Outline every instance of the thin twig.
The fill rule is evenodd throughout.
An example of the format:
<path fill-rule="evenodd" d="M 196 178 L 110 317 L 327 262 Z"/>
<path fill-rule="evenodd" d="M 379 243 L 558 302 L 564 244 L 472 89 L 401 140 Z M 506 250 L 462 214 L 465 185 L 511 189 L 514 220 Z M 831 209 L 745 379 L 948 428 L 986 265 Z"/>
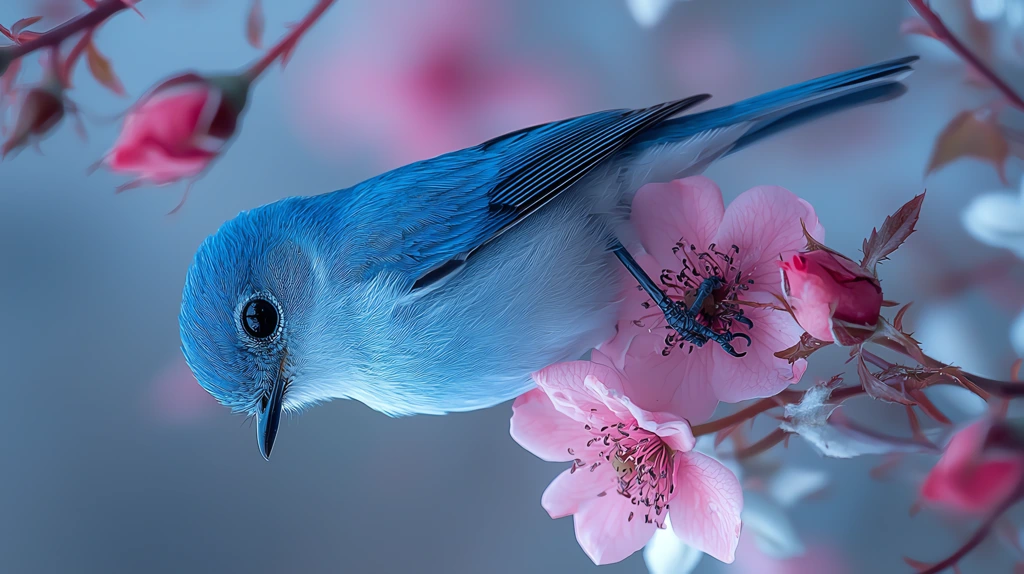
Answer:
<path fill-rule="evenodd" d="M 992 84 L 995 88 L 1001 92 L 1012 105 L 1020 110 L 1024 110 L 1024 100 L 986 64 L 965 46 L 949 29 L 935 12 L 931 9 L 926 0 L 907 0 L 910 4 L 925 21 L 939 39 L 945 43 L 955 52 L 972 66 Z"/>
<path fill-rule="evenodd" d="M 29 41 L 10 47 L 10 55 L 12 59 L 23 57 L 37 50 L 50 46 L 57 46 L 71 36 L 81 31 L 93 29 L 115 14 L 130 7 L 130 3 L 123 0 L 104 0 L 89 12 L 72 19 L 52 29 Z"/>

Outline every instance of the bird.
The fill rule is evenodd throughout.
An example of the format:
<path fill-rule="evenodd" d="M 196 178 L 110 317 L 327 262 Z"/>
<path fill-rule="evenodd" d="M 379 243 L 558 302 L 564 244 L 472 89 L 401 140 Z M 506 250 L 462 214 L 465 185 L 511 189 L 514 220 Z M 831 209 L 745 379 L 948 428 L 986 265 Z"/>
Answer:
<path fill-rule="evenodd" d="M 259 453 L 269 460 L 282 416 L 333 399 L 353 399 L 387 416 L 435 415 L 489 408 L 532 389 L 531 373 L 562 360 L 576 360 L 614 334 L 622 291 L 621 265 L 625 265 L 686 339 L 701 344 L 710 340 L 738 356 L 731 342 L 745 333 L 714 333 L 661 294 L 629 253 L 638 240 L 628 216 L 631 198 L 642 185 L 699 174 L 716 160 L 782 131 L 840 110 L 901 96 L 917 56 L 908 56 L 821 77 L 707 111 L 679 115 L 711 97 L 707 93 L 645 108 L 607 110 L 521 129 L 470 147 L 400 167 L 344 189 L 317 195 L 290 197 L 239 213 L 201 243 L 186 274 L 179 318 L 181 350 L 199 385 L 232 411 L 256 417 Z"/>

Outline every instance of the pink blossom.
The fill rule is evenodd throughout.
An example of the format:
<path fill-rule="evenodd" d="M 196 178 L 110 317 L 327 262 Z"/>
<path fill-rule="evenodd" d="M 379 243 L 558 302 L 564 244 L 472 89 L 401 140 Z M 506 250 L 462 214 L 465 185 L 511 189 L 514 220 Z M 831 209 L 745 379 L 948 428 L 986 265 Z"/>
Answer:
<path fill-rule="evenodd" d="M 824 250 L 796 253 L 787 260 L 780 263 L 784 293 L 797 321 L 812 336 L 823 341 L 833 341 L 832 325 L 834 321 L 868 331 L 873 330 L 877 324 L 883 300 L 882 290 L 878 280 L 872 273 L 846 257 Z M 839 341 L 844 345 L 861 341 Z"/>
<path fill-rule="evenodd" d="M 336 159 L 339 148 L 352 147 L 351 153 L 366 153 L 367 149 L 386 156 L 389 163 L 399 165 L 477 144 L 496 135 L 516 129 L 566 117 L 576 110 L 565 75 L 499 51 L 497 41 L 505 29 L 497 5 L 463 0 L 448 0 L 432 3 L 425 14 L 415 5 L 381 1 L 370 5 L 366 30 L 389 29 L 387 46 L 369 50 L 364 47 L 381 41 L 378 37 L 350 38 L 313 56 L 315 60 L 294 85 L 298 126 L 309 136 L 314 150 Z M 371 22 L 378 18 L 382 21 L 375 27 Z"/>
<path fill-rule="evenodd" d="M 191 73 L 172 78 L 158 85 L 142 98 L 127 115 L 121 132 L 113 147 L 104 158 L 103 163 L 112 171 L 134 174 L 137 179 L 121 187 L 126 189 L 147 183 L 162 185 L 197 177 L 224 149 L 229 139 L 235 133 L 248 91 L 248 83 L 240 77 L 207 78 Z"/>
<path fill-rule="evenodd" d="M 542 495 L 542 505 L 554 519 L 573 514 L 577 540 L 589 557 L 598 565 L 620 561 L 643 547 L 671 515 L 670 528 L 682 541 L 724 562 L 732 562 L 741 529 L 740 516 L 743 504 L 740 483 L 728 469 L 714 459 L 693 450 L 695 443 L 689 424 L 672 412 L 647 411 L 627 398 L 644 383 L 636 383 L 613 368 L 595 362 L 581 361 L 554 364 L 534 374 L 538 388 L 519 397 L 512 406 L 511 435 L 518 443 L 546 461 L 572 462 L 572 467 L 557 477 Z"/>
<path fill-rule="evenodd" d="M 993 430 L 992 422 L 982 420 L 966 427 L 957 433 L 947 446 L 944 454 L 928 475 L 921 489 L 922 499 L 957 511 L 973 514 L 987 514 L 1016 494 L 1021 489 L 1024 478 L 1024 456 L 1019 449 L 1007 450 L 995 448 L 989 444 L 990 434 Z"/>
<path fill-rule="evenodd" d="M 663 316 L 630 277 L 615 338 L 599 347 L 628 378 L 646 383 L 629 397 L 644 409 L 670 412 L 694 422 L 708 419 L 719 401 L 733 402 L 774 395 L 800 379 L 807 366 L 803 359 L 792 364 L 774 354 L 796 344 L 803 331 L 788 313 L 776 309 L 781 297 L 776 261 L 806 247 L 801 225 L 801 219 L 813 237 L 820 238 L 824 232 L 811 206 L 782 187 L 759 186 L 742 194 L 725 209 L 721 191 L 710 179 L 701 176 L 644 186 L 636 195 L 631 218 L 646 252 L 635 257 L 652 278 L 656 279 L 669 296 L 687 306 L 703 279 L 716 275 L 726 283 L 707 299 L 698 319 L 714 329 L 748 333 L 753 343 L 748 347 L 737 338 L 737 350 L 748 354 L 742 358 L 732 357 L 713 342 L 696 349 L 679 339 L 666 324 Z M 737 318 L 741 315 L 753 322 L 753 328 L 746 328 Z"/>

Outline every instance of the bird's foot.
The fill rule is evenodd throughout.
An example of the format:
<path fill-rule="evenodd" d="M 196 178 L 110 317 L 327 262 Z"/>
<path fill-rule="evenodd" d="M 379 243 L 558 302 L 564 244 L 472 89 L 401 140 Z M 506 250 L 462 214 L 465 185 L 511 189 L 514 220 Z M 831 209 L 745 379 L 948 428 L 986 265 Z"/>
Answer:
<path fill-rule="evenodd" d="M 707 297 L 716 289 L 720 288 L 724 283 L 719 277 L 711 277 L 704 280 L 698 290 L 694 301 L 688 310 L 684 308 L 676 302 L 666 297 L 659 306 L 663 312 L 669 325 L 685 340 L 697 347 L 701 347 L 710 340 L 719 344 L 726 352 L 735 357 L 743 357 L 747 352 L 737 352 L 731 343 L 735 338 L 746 340 L 748 347 L 752 342 L 750 337 L 743 333 L 734 333 L 730 331 L 718 332 L 699 322 L 696 318 Z M 749 328 L 753 326 L 752 320 L 740 314 L 732 318 Z"/>

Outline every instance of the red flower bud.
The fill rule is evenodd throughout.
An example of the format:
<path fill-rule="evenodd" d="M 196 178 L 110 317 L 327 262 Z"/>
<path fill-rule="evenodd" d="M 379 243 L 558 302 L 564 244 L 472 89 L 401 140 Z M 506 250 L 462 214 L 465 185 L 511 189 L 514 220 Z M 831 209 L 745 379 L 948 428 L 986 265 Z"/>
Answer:
<path fill-rule="evenodd" d="M 944 454 L 928 475 L 921 489 L 922 498 L 929 502 L 963 512 L 974 514 L 989 514 L 1012 497 L 1019 496 L 1024 478 L 1024 453 L 1019 434 L 1004 423 L 994 423 L 984 420 L 969 425 L 954 436 L 947 446 Z"/>
<path fill-rule="evenodd" d="M 137 180 L 130 185 L 141 183 L 167 184 L 199 175 L 224 149 L 227 143 L 237 130 L 239 118 L 245 106 L 250 85 L 248 81 L 238 76 L 205 77 L 190 73 L 172 78 L 158 85 L 140 99 L 125 119 L 122 130 L 113 147 L 102 161 L 112 171 L 136 174 Z"/>
<path fill-rule="evenodd" d="M 883 298 L 879 282 L 873 274 L 845 257 L 825 250 L 815 250 L 794 255 L 789 260 L 780 263 L 784 293 L 797 321 L 811 336 L 823 341 L 834 341 L 843 345 L 852 345 L 863 341 L 871 334 L 877 325 Z"/>

